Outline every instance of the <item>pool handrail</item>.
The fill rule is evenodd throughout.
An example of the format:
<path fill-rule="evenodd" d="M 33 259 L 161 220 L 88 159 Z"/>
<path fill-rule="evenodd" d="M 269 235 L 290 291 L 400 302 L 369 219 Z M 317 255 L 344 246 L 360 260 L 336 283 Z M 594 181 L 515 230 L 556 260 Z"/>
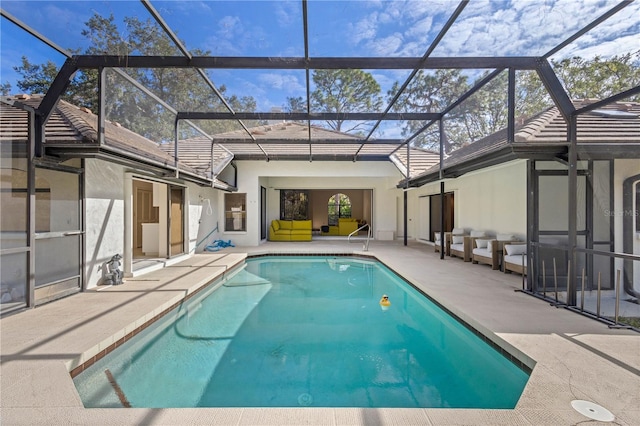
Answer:
<path fill-rule="evenodd" d="M 348 241 L 350 244 L 350 238 L 361 230 L 362 230 L 367 227 L 367 237 L 364 244 L 363 245 L 363 251 L 368 251 L 369 243 L 371 236 L 371 228 L 369 224 L 364 224 L 352 232 L 348 235 Z"/>

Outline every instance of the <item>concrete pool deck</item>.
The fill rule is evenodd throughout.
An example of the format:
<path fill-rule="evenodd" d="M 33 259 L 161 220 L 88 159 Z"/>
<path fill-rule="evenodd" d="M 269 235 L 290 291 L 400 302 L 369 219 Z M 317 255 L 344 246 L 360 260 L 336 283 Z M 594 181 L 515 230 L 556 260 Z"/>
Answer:
<path fill-rule="evenodd" d="M 310 253 L 361 253 L 362 245 L 334 240 L 315 240 L 309 243 L 266 243 L 260 246 L 228 248 L 216 253 L 198 254 L 174 265 L 126 280 L 124 285 L 85 292 L 0 319 L 0 421 L 2 425 L 69 424 L 103 425 L 130 424 L 174 425 L 187 424 L 254 425 L 370 425 L 383 424 L 406 425 L 570 425 L 591 420 L 572 408 L 571 400 L 585 400 L 600 405 L 615 415 L 615 424 L 640 425 L 640 334 L 627 330 L 610 329 L 604 324 L 519 292 L 522 278 L 451 258 L 440 259 L 433 247 L 413 242 L 405 248 L 400 241 L 384 242 L 372 241 L 367 254 L 375 256 L 454 313 L 525 362 L 536 366 L 515 410 L 436 409 L 294 408 L 84 409 L 70 377 L 70 370 L 106 348 L 217 275 L 242 262 L 247 254 Z"/>

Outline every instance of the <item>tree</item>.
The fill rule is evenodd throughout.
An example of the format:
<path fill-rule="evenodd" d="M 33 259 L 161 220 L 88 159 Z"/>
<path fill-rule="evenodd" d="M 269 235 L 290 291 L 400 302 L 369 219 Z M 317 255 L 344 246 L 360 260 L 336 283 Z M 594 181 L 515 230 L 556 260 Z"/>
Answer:
<path fill-rule="evenodd" d="M 3 96 L 8 96 L 11 92 L 11 85 L 9 82 L 5 82 L 5 83 L 0 84 L 0 94 Z"/>
<path fill-rule="evenodd" d="M 638 51 L 621 55 L 617 55 L 607 60 L 603 60 L 599 55 L 590 60 L 586 60 L 580 57 L 574 57 L 552 62 L 552 66 L 559 78 L 564 84 L 570 98 L 575 99 L 603 99 L 636 86 L 640 84 L 640 49 Z M 629 100 L 640 100 L 640 95 Z"/>
<path fill-rule="evenodd" d="M 539 77 L 536 71 L 532 70 L 520 71 L 516 73 L 516 84 L 515 111 L 517 120 L 530 117 L 547 109 L 554 105 L 551 97 Z"/>
<path fill-rule="evenodd" d="M 640 84 L 640 51 L 605 59 L 598 57 L 588 60 L 576 57 L 550 62 L 558 77 L 564 83 L 568 96 L 573 99 L 604 99 Z M 506 72 L 496 77 L 463 103 L 448 113 L 445 118 L 445 152 L 449 153 L 458 148 L 507 127 L 507 101 L 506 97 L 508 81 Z M 393 107 L 399 112 L 441 112 L 488 74 L 482 74 L 470 85 L 459 70 L 437 70 L 430 74 L 420 70 Z M 551 98 L 535 71 L 517 72 L 516 97 L 515 102 L 516 117 L 530 117 L 553 105 Z M 437 126 L 432 126 L 413 140 L 413 145 L 439 150 L 439 132 Z M 426 124 L 422 122 L 403 122 L 402 133 L 405 137 L 412 136 Z M 400 87 L 397 81 L 388 93 L 388 99 L 392 98 Z M 628 100 L 640 101 L 639 95 Z"/>
<path fill-rule="evenodd" d="M 440 69 L 430 73 L 420 70 L 393 106 L 395 112 L 440 112 L 450 105 L 470 88 L 466 78 L 460 70 L 448 70 Z M 430 149 L 439 149 L 439 137 L 438 126 L 432 126 L 413 140 L 414 145 L 421 146 Z M 402 127 L 402 135 L 406 137 L 412 136 L 428 123 L 420 121 L 404 121 Z M 462 105 L 448 116 L 450 120 L 449 124 L 453 124 L 467 113 L 466 106 Z M 456 143 L 456 138 L 448 134 L 444 151 L 449 152 Z M 387 94 L 389 101 L 395 96 L 400 87 L 400 83 L 396 81 Z M 453 133 L 454 129 L 452 125 L 447 131 Z"/>
<path fill-rule="evenodd" d="M 135 132 L 156 141 L 173 140 L 174 115 L 156 101 L 115 73 L 108 71 L 106 75 L 107 84 L 105 90 L 105 112 L 108 120 L 115 121 Z M 91 43 L 84 53 L 96 55 L 102 54 L 119 55 L 180 55 L 178 49 L 163 31 L 150 20 L 142 21 L 135 17 L 124 18 L 128 30 L 124 38 L 118 29 L 113 16 L 105 17 L 95 14 L 86 23 L 82 34 Z M 192 69 L 133 69 L 129 68 L 124 71 L 177 111 L 228 111 L 224 104 L 198 72 Z M 18 83 L 19 87 L 29 93 L 46 93 L 58 71 L 54 63 L 34 65 L 24 58 L 22 66 L 14 69 L 24 77 Z M 74 79 L 63 99 L 80 106 L 86 106 L 96 113 L 98 108 L 97 70 L 84 70 Z M 256 103 L 252 97 L 228 96 L 224 85 L 216 88 L 235 111 L 255 111 Z M 232 121 L 215 121 L 207 120 L 197 125 L 210 134 L 238 129 L 239 125 Z M 188 137 L 197 134 L 192 130 L 185 130 L 187 126 L 181 126 L 183 133 L 180 137 Z M 210 54 L 210 52 L 195 50 L 193 54 L 197 56 Z M 247 126 L 257 125 L 259 122 L 247 122 Z"/>
<path fill-rule="evenodd" d="M 307 112 L 307 108 L 306 101 L 301 97 L 287 97 L 286 105 L 283 105 L 283 110 L 288 113 L 299 112 L 297 113 L 303 112 Z M 292 120 L 298 122 L 304 122 L 304 120 Z"/>
<path fill-rule="evenodd" d="M 336 70 L 314 70 L 312 77 L 316 89 L 311 93 L 311 105 L 313 111 L 339 113 L 362 112 L 371 112 L 380 111 L 382 107 L 382 98 L 380 94 L 380 86 L 371 74 L 362 70 L 354 69 L 340 69 Z M 327 124 L 332 130 L 348 132 L 361 131 L 367 127 L 367 123 L 359 123 L 347 122 L 341 119 L 327 120 Z M 343 128 L 346 123 L 347 127 Z"/>

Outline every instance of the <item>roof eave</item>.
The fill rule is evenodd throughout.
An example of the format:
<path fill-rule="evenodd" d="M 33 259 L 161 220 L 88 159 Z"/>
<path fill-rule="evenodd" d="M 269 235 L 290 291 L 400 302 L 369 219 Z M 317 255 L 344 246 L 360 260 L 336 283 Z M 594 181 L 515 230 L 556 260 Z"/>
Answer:
<path fill-rule="evenodd" d="M 513 143 L 470 160 L 447 166 L 444 168 L 442 176 L 444 179 L 455 178 L 459 177 L 467 173 L 500 164 L 519 159 L 546 160 L 552 160 L 555 158 L 566 154 L 567 148 L 566 144 L 551 145 L 543 146 Z M 409 179 L 408 187 L 419 187 L 423 185 L 441 180 L 439 168 L 435 167 L 433 169 L 419 176 Z M 396 184 L 398 188 L 404 188 L 407 183 L 405 179 Z"/>
<path fill-rule="evenodd" d="M 116 163 L 125 166 L 138 168 L 164 177 L 177 174 L 174 166 L 166 163 L 151 160 L 147 158 L 135 156 L 128 152 L 116 149 L 112 147 L 94 145 L 88 146 L 84 144 L 81 146 L 69 146 L 63 147 L 59 146 L 55 147 L 47 146 L 47 155 L 52 155 L 66 160 L 75 158 L 86 159 L 97 159 Z M 178 169 L 178 177 L 202 186 L 212 186 L 212 180 L 206 176 L 182 169 Z"/>

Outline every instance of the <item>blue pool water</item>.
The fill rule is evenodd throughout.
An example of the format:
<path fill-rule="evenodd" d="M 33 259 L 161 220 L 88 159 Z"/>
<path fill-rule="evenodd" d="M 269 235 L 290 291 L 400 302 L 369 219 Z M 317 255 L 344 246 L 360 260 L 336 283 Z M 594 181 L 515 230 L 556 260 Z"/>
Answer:
<path fill-rule="evenodd" d="M 73 379 L 85 407 L 122 407 L 123 396 L 134 407 L 413 407 L 514 408 L 528 379 L 526 373 L 380 263 L 362 259 L 343 257 L 287 257 L 248 258 L 246 267 L 221 284 L 216 282 Z M 388 295 L 392 305 L 384 311 L 379 303 L 383 294 Z M 113 390 L 120 387 L 121 397 Z"/>

